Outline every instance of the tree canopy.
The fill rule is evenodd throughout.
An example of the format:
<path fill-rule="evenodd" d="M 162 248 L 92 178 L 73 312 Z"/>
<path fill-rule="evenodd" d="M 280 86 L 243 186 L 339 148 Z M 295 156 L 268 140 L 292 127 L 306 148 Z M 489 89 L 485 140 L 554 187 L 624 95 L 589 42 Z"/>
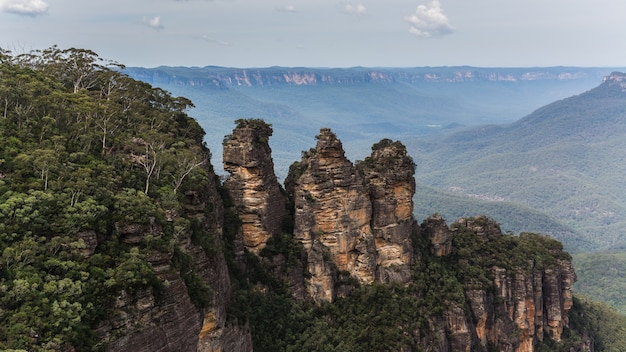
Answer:
<path fill-rule="evenodd" d="M 102 59 L 91 50 L 51 48 L 15 56 L 5 49 L 0 51 L 0 349 L 23 349 L 31 351 L 63 350 L 69 346 L 82 350 L 96 350 L 102 347 L 92 329 L 107 316 L 107 308 L 121 291 L 131 294 L 147 289 L 155 292 L 166 283 L 160 280 L 146 257 L 150 250 L 172 251 L 167 243 L 175 238 L 177 227 L 191 227 L 191 222 L 180 221 L 174 226 L 166 221 L 166 211 L 176 211 L 185 192 L 205 188 L 208 175 L 210 152 L 203 144 L 204 130 L 185 112 L 193 105 L 187 98 L 173 97 L 167 92 L 130 78 L 120 72 L 122 65 Z M 120 232 L 125 225 L 156 223 L 154 237 L 132 246 L 124 242 Z"/>

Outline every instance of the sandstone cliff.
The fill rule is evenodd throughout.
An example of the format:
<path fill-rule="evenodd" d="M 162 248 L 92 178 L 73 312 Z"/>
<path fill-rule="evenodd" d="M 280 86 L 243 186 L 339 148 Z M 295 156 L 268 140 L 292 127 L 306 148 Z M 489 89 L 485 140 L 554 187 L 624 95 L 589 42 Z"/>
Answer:
<path fill-rule="evenodd" d="M 472 260 L 472 255 L 490 259 L 485 261 L 479 260 L 489 274 L 481 284 L 475 281 L 476 277 L 470 277 L 464 282 L 466 299 L 468 303 L 469 315 L 457 306 L 452 305 L 446 312 L 446 325 L 456 350 L 471 350 L 478 343 L 481 347 L 494 346 L 499 351 L 532 352 L 536 350 L 536 346 L 548 337 L 557 342 L 562 340 L 564 331 L 568 326 L 568 313 L 572 306 L 572 286 L 576 277 L 569 258 L 558 245 L 556 241 L 540 237 L 531 239 L 540 241 L 544 246 L 538 251 L 534 248 L 525 248 L 528 234 L 522 234 L 518 241 L 510 241 L 501 231 L 498 225 L 484 217 L 459 219 L 448 227 L 440 216 L 434 216 L 426 220 L 422 226 L 422 235 L 430 239 L 434 255 L 447 257 L 465 266 Z M 473 238 L 472 249 L 467 253 L 467 238 Z M 496 253 L 503 244 L 508 250 L 500 256 Z M 459 247 L 463 242 L 463 248 L 455 248 L 455 241 Z M 456 241 L 457 235 L 465 238 Z"/>
<path fill-rule="evenodd" d="M 268 240 L 281 232 L 285 213 L 286 197 L 281 193 L 281 189 L 274 172 L 274 167 L 268 142 L 272 132 L 271 127 L 260 120 L 239 120 L 237 128 L 224 141 L 224 148 L 223 159 L 225 171 L 229 172 L 230 176 L 225 182 L 224 186 L 230 193 L 237 207 L 237 211 L 242 224 L 242 241 L 245 247 L 250 251 L 257 254 L 264 248 Z"/>
<path fill-rule="evenodd" d="M 154 269 L 159 279 L 167 283 L 157 297 L 153 291 L 148 289 L 131 295 L 124 292 L 118 297 L 112 309 L 114 315 L 97 329 L 104 340 L 108 340 L 106 351 L 158 351 L 162 352 L 197 351 L 252 351 L 252 342 L 250 332 L 246 327 L 228 324 L 226 320 L 231 293 L 231 283 L 228 269 L 221 244 L 222 240 L 224 213 L 221 198 L 217 191 L 216 178 L 209 164 L 205 170 L 209 176 L 207 187 L 202 193 L 190 192 L 186 194 L 183 207 L 170 212 L 169 221 L 178 226 L 187 225 L 178 232 L 175 247 L 170 247 L 169 251 L 155 250 L 146 258 Z M 163 230 L 152 222 L 148 225 L 128 225 L 119 227 L 118 232 L 125 243 L 137 247 L 148 237 L 160 237 Z M 201 292 L 205 297 L 194 297 L 192 284 L 199 279 L 210 290 Z M 173 266 L 171 258 L 176 255 L 186 262 L 182 270 Z M 194 299 L 205 301 L 200 306 Z M 189 282 L 184 276 L 192 274 Z"/>
<path fill-rule="evenodd" d="M 271 127 L 259 120 L 242 120 L 224 142 L 224 166 L 231 174 L 223 186 L 232 200 L 232 210 L 240 222 L 224 223 L 225 211 L 214 180 L 205 192 L 187 194 L 183 210 L 174 211 L 170 221 L 180 218 L 195 219 L 195 230 L 180 233 L 175 245 L 192 260 L 192 270 L 211 287 L 209 304 L 203 307 L 197 305 L 181 272 L 172 269 L 170 253 L 156 252 L 148 259 L 161 279 L 170 282 L 157 302 L 150 289 L 131 295 L 122 294 L 115 303 L 115 316 L 98 330 L 109 342 L 106 350 L 167 351 L 252 351 L 254 337 L 249 326 L 260 323 L 249 316 L 226 320 L 234 289 L 258 299 L 281 287 L 298 301 L 330 302 L 349 297 L 354 290 L 380 283 L 404 287 L 412 304 L 436 311 L 418 310 L 419 314 L 410 318 L 424 323 L 401 333 L 412 341 L 406 345 L 437 351 L 488 351 L 533 352 L 546 341 L 562 341 L 569 326 L 568 313 L 572 306 L 572 284 L 575 278 L 570 259 L 557 242 L 537 235 L 523 234 L 518 237 L 503 234 L 496 223 L 484 217 L 460 219 L 449 226 L 439 215 L 431 216 L 419 226 L 413 217 L 414 174 L 415 166 L 402 143 L 383 140 L 372 147 L 372 155 L 355 165 L 345 157 L 341 142 L 330 129 L 320 129 L 315 148 L 303 153 L 302 160 L 293 164 L 285 184 L 286 197 L 274 174 L 269 141 Z M 119 233 L 128 245 L 138 245 L 146 235 L 160 232 L 158 225 L 152 224 L 120 226 Z M 210 235 L 216 250 L 210 252 L 193 240 L 194 231 Z M 245 287 L 234 288 L 230 278 L 234 270 Z M 587 338 L 576 351 L 594 351 Z M 233 238 L 224 238 L 224 226 L 232 226 Z M 225 260 L 223 242 L 230 248 L 231 262 Z M 435 286 L 416 288 L 416 279 Z M 293 234 L 283 233 L 291 228 L 284 223 L 293 223 Z M 236 303 L 251 309 L 245 299 Z M 272 305 L 272 310 L 285 307 Z"/>

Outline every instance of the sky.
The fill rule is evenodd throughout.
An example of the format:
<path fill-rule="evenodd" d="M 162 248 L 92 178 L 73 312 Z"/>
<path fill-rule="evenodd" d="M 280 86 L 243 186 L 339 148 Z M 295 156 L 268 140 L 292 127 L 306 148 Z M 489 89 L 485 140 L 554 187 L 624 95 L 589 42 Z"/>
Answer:
<path fill-rule="evenodd" d="M 203 66 L 254 67 L 284 66 L 329 67 L 397 67 L 442 66 L 519 67 L 547 66 L 626 67 L 626 27 L 624 20 L 626 0 L 315 0 L 0 0 L 0 47 L 15 54 L 51 47 L 91 49 L 104 59 L 116 61 L 127 66 Z"/>

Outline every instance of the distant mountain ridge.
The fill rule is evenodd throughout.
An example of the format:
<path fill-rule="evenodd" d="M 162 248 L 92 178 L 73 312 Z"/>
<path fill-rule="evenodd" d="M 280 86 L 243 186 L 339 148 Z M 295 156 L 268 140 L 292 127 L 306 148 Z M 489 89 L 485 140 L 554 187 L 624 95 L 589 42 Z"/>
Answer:
<path fill-rule="evenodd" d="M 605 73 L 607 69 L 601 68 L 558 67 L 534 68 L 485 68 L 464 66 L 454 67 L 379 68 L 367 68 L 363 67 L 343 68 L 270 67 L 266 68 L 232 68 L 211 66 L 186 68 L 161 66 L 149 69 L 132 67 L 126 69 L 127 74 L 152 84 L 167 83 L 185 83 L 196 86 L 206 86 L 214 88 L 288 85 L 337 85 L 369 83 L 385 83 L 398 82 L 414 84 L 422 82 L 428 83 L 493 82 L 510 82 L 552 80 L 569 80 L 600 79 Z"/>

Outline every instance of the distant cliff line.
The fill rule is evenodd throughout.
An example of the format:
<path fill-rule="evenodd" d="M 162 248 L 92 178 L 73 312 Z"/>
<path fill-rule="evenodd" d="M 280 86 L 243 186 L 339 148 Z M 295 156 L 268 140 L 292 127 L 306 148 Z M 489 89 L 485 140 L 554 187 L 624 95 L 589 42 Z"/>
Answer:
<path fill-rule="evenodd" d="M 588 80 L 601 81 L 608 68 L 556 67 L 509 68 L 489 68 L 465 66 L 451 67 L 378 68 L 359 67 L 347 68 L 269 67 L 265 68 L 232 68 L 212 66 L 200 67 L 172 67 L 162 66 L 155 68 L 130 67 L 125 71 L 133 77 L 153 84 L 177 82 L 194 86 L 213 86 L 217 88 L 277 86 L 285 85 L 292 86 L 330 85 L 378 83 L 407 83 L 411 84 L 428 83 L 494 82 L 518 82 L 547 80 Z"/>

